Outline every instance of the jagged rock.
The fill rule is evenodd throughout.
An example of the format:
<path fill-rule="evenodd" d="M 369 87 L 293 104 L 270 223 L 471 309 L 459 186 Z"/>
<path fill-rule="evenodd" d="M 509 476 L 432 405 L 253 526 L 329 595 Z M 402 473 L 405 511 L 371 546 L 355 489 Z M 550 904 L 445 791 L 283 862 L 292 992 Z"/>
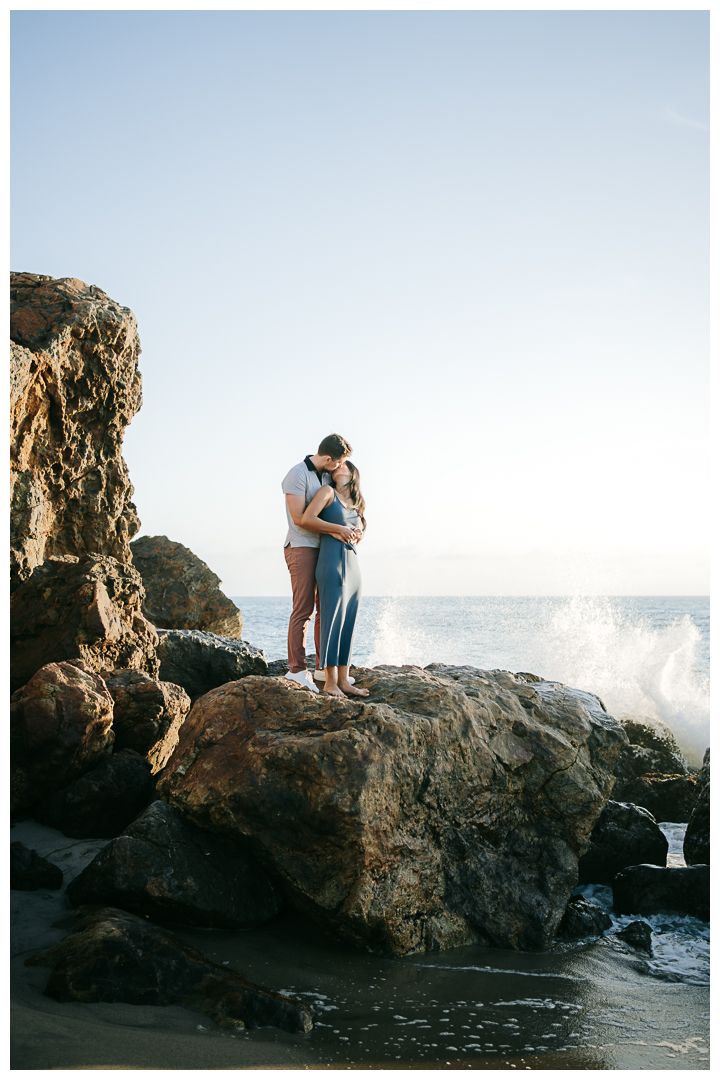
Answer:
<path fill-rule="evenodd" d="M 617 801 L 631 803 L 644 808 L 658 821 L 676 822 L 680 823 L 688 821 L 697 795 L 697 779 L 695 775 L 651 775 L 639 776 L 630 782 L 613 789 L 613 796 Z"/>
<path fill-rule="evenodd" d="M 613 907 L 618 914 L 648 915 L 659 913 L 678 913 L 692 915 L 703 920 L 709 920 L 710 888 L 710 867 L 706 865 L 679 867 L 662 867 L 645 864 L 626 868 L 617 875 L 613 883 Z"/>
<path fill-rule="evenodd" d="M 45 796 L 59 789 L 87 771 L 112 749 L 114 735 L 112 730 L 113 702 L 102 679 L 81 662 L 44 665 L 11 699 L 11 811 L 28 809 Z"/>
<path fill-rule="evenodd" d="M 592 831 L 589 848 L 579 861 L 579 884 L 611 884 L 617 873 L 626 867 L 645 862 L 665 867 L 669 845 L 667 838 L 657 824 L 653 815 L 643 808 L 632 804 L 609 801 L 602 811 Z"/>
<path fill-rule="evenodd" d="M 34 808 L 33 817 L 41 824 L 58 829 L 67 836 L 79 839 L 116 837 L 130 824 L 145 807 L 154 792 L 150 763 L 134 750 L 125 749 L 104 757 L 99 764 L 72 783 L 39 802 Z"/>
<path fill-rule="evenodd" d="M 11 597 L 11 688 L 15 689 L 23 685 L 44 665 L 78 658 L 84 660 L 95 671 L 116 667 L 135 667 L 156 676 L 158 668 L 156 655 L 157 635 L 141 613 L 143 593 L 140 576 L 132 566 L 122 564 L 113 558 L 92 555 L 79 560 L 72 558 L 51 558 L 35 568 L 29 578 L 21 583 Z"/>
<path fill-rule="evenodd" d="M 242 975 L 216 963 L 168 932 L 153 926 L 142 918 L 110 907 L 79 910 L 77 926 L 67 937 L 44 953 L 29 958 L 25 963 L 54 969 L 44 993 L 60 1002 L 123 1002 L 138 1005 L 159 1005 L 180 1004 L 202 1010 L 221 1026 L 254 1028 L 272 1026 L 291 1032 L 305 1033 L 312 1028 L 311 1012 L 298 1000 L 248 982 Z"/>
<path fill-rule="evenodd" d="M 17 841 L 10 844 L 10 888 L 15 890 L 32 891 L 42 888 L 52 890 L 62 889 L 63 875 L 59 867 L 39 855 L 35 850 L 27 848 L 23 843 Z"/>
<path fill-rule="evenodd" d="M 107 554 L 122 563 L 130 563 L 129 540 L 139 529 L 132 487 L 121 451 L 124 430 L 142 404 L 141 377 L 136 363 L 140 350 L 134 313 L 111 300 L 102 290 L 72 278 L 54 279 L 43 274 L 13 273 L 11 277 L 11 574 L 13 588 L 51 555 Z"/>
<path fill-rule="evenodd" d="M 136 669 L 113 669 L 101 673 L 114 703 L 115 750 L 130 748 L 148 759 L 154 774 L 163 769 L 177 744 L 179 730 L 190 708 L 190 698 L 182 688 L 172 683 L 161 682 Z"/>
<path fill-rule="evenodd" d="M 683 843 L 683 854 L 687 865 L 704 864 L 710 864 L 710 785 L 708 781 L 703 788 L 693 810 L 688 824 Z"/>
<path fill-rule="evenodd" d="M 557 932 L 557 937 L 569 939 L 603 935 L 604 931 L 612 926 L 612 919 L 596 901 L 582 896 L 573 896 L 569 901 Z"/>
<path fill-rule="evenodd" d="M 643 952 L 651 956 L 653 955 L 652 944 L 652 930 L 649 924 L 641 920 L 635 920 L 626 927 L 616 932 L 615 936 L 631 946 L 633 948 Z"/>
<path fill-rule="evenodd" d="M 169 630 L 158 630 L 159 641 L 157 653 L 160 664 L 160 679 L 182 686 L 193 699 L 216 687 L 254 674 L 263 675 L 267 673 L 267 663 L 263 652 L 247 642 L 203 631 Z"/>
<path fill-rule="evenodd" d="M 179 814 L 164 802 L 156 800 L 118 837 L 100 851 L 93 861 L 68 885 L 67 894 L 71 904 L 113 904 L 153 920 L 227 929 L 245 929 L 262 923 L 278 914 L 283 904 L 283 893 L 242 844 L 229 837 L 202 830 L 183 820 Z"/>
<path fill-rule="evenodd" d="M 279 659 L 274 661 L 268 662 L 267 669 L 267 676 L 278 677 L 286 675 L 289 670 L 289 665 L 287 659 Z M 308 663 L 308 670 L 315 670 L 310 668 L 310 664 Z"/>
<path fill-rule="evenodd" d="M 689 770 L 688 762 L 681 750 L 671 729 L 661 721 L 648 718 L 642 720 L 623 718 L 621 723 L 631 745 L 653 751 L 657 764 L 649 771 L 670 774 L 686 774 Z M 622 759 L 622 754 L 618 766 Z"/>
<path fill-rule="evenodd" d="M 370 700 L 312 695 L 283 678 L 246 678 L 209 692 L 196 703 L 182 728 L 178 746 L 158 783 L 159 793 L 195 824 L 244 839 L 280 876 L 292 901 L 344 940 L 379 951 L 401 954 L 478 942 L 513 948 L 538 948 L 550 944 L 577 880 L 577 862 L 612 784 L 614 758 L 625 737 L 619 724 L 604 712 L 595 696 L 543 681 L 531 684 L 509 673 L 437 666 L 431 672 L 412 667 L 355 669 L 356 685 L 370 689 Z"/>
<path fill-rule="evenodd" d="M 702 766 L 698 771 L 696 775 L 698 784 L 698 795 L 706 784 L 710 782 L 710 748 L 708 747 L 704 753 Z"/>
<path fill-rule="evenodd" d="M 141 575 L 145 591 L 143 610 L 149 621 L 157 628 L 201 630 L 232 638 L 241 638 L 243 623 L 241 610 L 220 590 L 221 581 L 202 560 L 186 547 L 163 536 L 142 536 L 131 543 L 134 564 Z"/>

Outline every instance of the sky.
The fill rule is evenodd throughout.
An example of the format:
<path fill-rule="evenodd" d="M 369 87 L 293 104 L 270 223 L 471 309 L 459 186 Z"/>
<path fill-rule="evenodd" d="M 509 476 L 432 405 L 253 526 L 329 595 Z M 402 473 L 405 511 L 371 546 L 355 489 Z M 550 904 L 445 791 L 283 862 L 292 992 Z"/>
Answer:
<path fill-rule="evenodd" d="M 82 279 L 135 311 L 142 345 L 143 407 L 125 433 L 124 447 L 144 536 L 163 534 L 188 546 L 220 576 L 227 595 L 290 595 L 282 549 L 286 528 L 281 479 L 329 433 L 338 432 L 351 442 L 367 505 L 368 529 L 360 550 L 366 595 L 697 594 L 708 593 L 709 14 L 703 11 L 35 11 L 12 12 L 12 269 Z"/>

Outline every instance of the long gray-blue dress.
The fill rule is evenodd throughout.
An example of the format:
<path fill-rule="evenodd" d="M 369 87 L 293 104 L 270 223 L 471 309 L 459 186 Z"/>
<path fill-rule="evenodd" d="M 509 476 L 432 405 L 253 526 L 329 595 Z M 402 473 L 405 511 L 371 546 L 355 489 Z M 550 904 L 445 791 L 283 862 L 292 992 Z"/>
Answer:
<path fill-rule="evenodd" d="M 352 544 L 346 544 L 324 533 L 321 537 L 316 573 L 319 595 L 320 619 L 320 657 L 318 666 L 324 668 L 330 666 L 350 666 L 354 628 L 361 592 L 361 577 L 357 553 Z M 362 529 L 362 522 L 357 512 L 346 508 L 335 494 L 332 502 L 317 515 L 322 521 Z"/>

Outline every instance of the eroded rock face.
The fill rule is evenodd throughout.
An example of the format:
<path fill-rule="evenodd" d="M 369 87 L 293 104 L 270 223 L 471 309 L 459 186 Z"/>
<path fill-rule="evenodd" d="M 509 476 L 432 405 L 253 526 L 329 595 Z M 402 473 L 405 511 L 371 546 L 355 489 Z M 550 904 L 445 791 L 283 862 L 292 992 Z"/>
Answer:
<path fill-rule="evenodd" d="M 263 652 L 247 642 L 203 631 L 159 630 L 157 651 L 160 667 L 160 679 L 180 685 L 194 699 L 221 685 L 253 674 L 264 675 L 267 671 L 267 663 Z"/>
<path fill-rule="evenodd" d="M 113 703 L 102 679 L 84 664 L 64 663 L 44 665 L 13 697 L 11 704 L 11 811 L 30 808 L 42 798 L 64 786 L 93 767 L 112 748 L 114 737 L 112 729 Z"/>
<path fill-rule="evenodd" d="M 158 664 L 156 655 L 157 635 L 141 613 L 143 593 L 140 577 L 132 566 L 122 564 L 110 557 L 86 556 L 81 559 L 53 557 L 34 569 L 29 578 L 20 584 L 11 597 L 11 686 L 13 690 L 23 685 L 44 665 L 79 658 L 95 671 L 117 667 L 133 667 L 157 676 Z"/>
<path fill-rule="evenodd" d="M 678 913 L 692 915 L 706 921 L 710 918 L 710 865 L 661 867 L 644 864 L 627 868 L 618 874 L 613 883 L 613 907 L 618 914 L 631 914 L 648 915 L 658 913 Z"/>
<path fill-rule="evenodd" d="M 115 751 L 126 748 L 143 755 L 150 762 L 153 775 L 163 769 L 177 744 L 179 731 L 191 705 L 189 695 L 179 686 L 154 679 L 142 671 L 135 669 L 102 670 L 102 676 L 114 703 Z"/>
<path fill-rule="evenodd" d="M 613 789 L 613 795 L 619 802 L 629 802 L 644 808 L 652 814 L 657 821 L 678 822 L 688 822 L 697 797 L 697 777 L 693 775 L 676 775 L 648 774 Z"/>
<path fill-rule="evenodd" d="M 669 844 L 667 839 L 651 814 L 643 808 L 629 803 L 609 801 L 598 818 L 591 834 L 589 848 L 579 861 L 579 883 L 584 884 L 611 884 L 617 873 L 626 867 L 642 863 L 651 863 L 661 866 L 666 865 Z"/>
<path fill-rule="evenodd" d="M 155 920 L 226 929 L 245 929 L 261 924 L 279 913 L 283 905 L 282 891 L 243 846 L 234 839 L 199 829 L 186 821 L 166 803 L 156 800 L 118 838 L 105 847 L 67 888 L 71 904 L 112 904 Z"/>
<path fill-rule="evenodd" d="M 70 934 L 46 952 L 29 958 L 26 964 L 54 969 L 44 993 L 60 1002 L 123 1002 L 139 1005 L 181 1004 L 202 1010 L 221 1026 L 252 1028 L 274 1026 L 286 1031 L 303 1033 L 312 1029 L 312 1017 L 307 1007 L 298 1000 L 250 983 L 240 974 L 218 964 L 189 946 L 169 932 L 153 926 L 144 919 L 120 910 L 108 908 L 80 909 L 76 926 Z"/>
<path fill-rule="evenodd" d="M 141 575 L 145 591 L 144 612 L 149 621 L 157 628 L 207 631 L 231 638 L 241 638 L 243 623 L 241 610 L 220 590 L 221 581 L 201 559 L 186 547 L 163 536 L 142 536 L 131 544 L 134 565 Z"/>
<path fill-rule="evenodd" d="M 96 766 L 70 784 L 42 800 L 34 807 L 33 816 L 39 823 L 58 829 L 67 836 L 79 839 L 116 837 L 129 825 L 146 806 L 154 791 L 149 761 L 134 751 L 126 749 L 103 757 Z"/>
<path fill-rule="evenodd" d="M 134 313 L 111 300 L 102 290 L 72 278 L 55 279 L 42 275 L 17 272 L 11 275 L 11 576 L 13 588 L 50 556 L 98 554 L 111 556 L 123 564 L 131 561 L 129 542 L 140 526 L 132 499 L 133 490 L 121 452 L 123 432 L 142 403 L 141 378 L 137 364 L 140 349 Z"/>
<path fill-rule="evenodd" d="M 196 703 L 181 730 L 179 745 L 159 782 L 159 792 L 195 824 L 245 839 L 281 877 L 292 900 L 342 939 L 380 951 L 402 954 L 478 942 L 513 948 L 538 948 L 550 943 L 577 880 L 577 863 L 613 783 L 612 765 L 626 736 L 593 695 L 507 673 L 433 665 L 431 670 L 386 667 L 355 670 L 357 685 L 370 689 L 369 701 L 310 694 L 284 679 L 249 677 L 211 691 Z"/>

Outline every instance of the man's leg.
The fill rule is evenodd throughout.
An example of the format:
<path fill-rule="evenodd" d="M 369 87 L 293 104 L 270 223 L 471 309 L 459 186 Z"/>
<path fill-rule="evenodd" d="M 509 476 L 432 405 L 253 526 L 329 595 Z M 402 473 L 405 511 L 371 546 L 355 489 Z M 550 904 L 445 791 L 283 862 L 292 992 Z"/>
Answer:
<path fill-rule="evenodd" d="M 293 606 L 288 629 L 288 661 L 291 674 L 306 670 L 305 649 L 307 630 L 316 603 L 316 588 L 315 571 L 319 549 L 317 548 L 287 546 L 284 550 L 285 558 L 290 573 L 293 595 Z M 316 631 L 316 649 L 319 653 L 319 637 Z"/>

